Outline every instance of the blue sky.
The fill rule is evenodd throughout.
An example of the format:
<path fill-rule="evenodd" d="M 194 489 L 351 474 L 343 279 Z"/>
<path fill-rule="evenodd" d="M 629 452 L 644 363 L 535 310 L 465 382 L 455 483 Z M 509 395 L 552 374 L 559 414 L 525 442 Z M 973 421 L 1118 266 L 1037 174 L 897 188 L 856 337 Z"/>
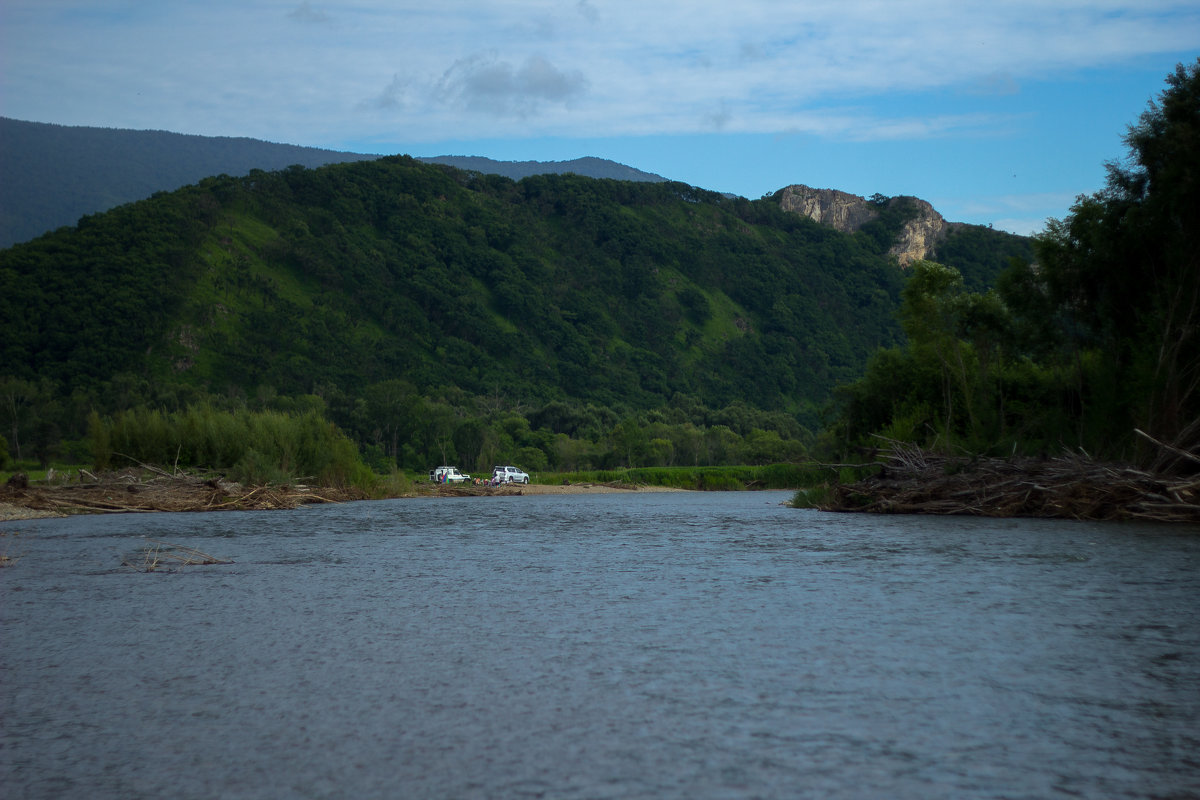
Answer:
<path fill-rule="evenodd" d="M 1064 217 L 1076 196 L 1102 188 L 1105 162 L 1124 156 L 1122 134 L 1163 88 L 1167 73 L 1200 57 L 1200 2 L 1169 0 L 820 0 L 539 0 L 426 2 L 281 0 L 3 0 L 0 4 L 0 115 L 30 121 L 253 138 L 358 152 L 485 156 L 501 160 L 560 160 L 596 155 L 701 187 L 755 198 L 795 182 L 860 194 L 917 195 L 949 218 L 1024 233 L 1039 232 L 1048 217 Z"/>

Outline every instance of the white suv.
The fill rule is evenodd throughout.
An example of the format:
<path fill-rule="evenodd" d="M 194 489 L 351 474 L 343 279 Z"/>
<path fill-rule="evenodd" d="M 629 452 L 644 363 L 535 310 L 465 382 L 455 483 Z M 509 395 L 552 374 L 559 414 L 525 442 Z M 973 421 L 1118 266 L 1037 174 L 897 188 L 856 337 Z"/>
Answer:
<path fill-rule="evenodd" d="M 463 483 L 470 480 L 470 476 L 459 471 L 457 467 L 449 466 L 440 466 L 429 472 L 429 481 L 437 483 Z"/>
<path fill-rule="evenodd" d="M 504 483 L 518 483 L 529 484 L 529 475 L 525 472 L 514 466 L 494 466 L 492 477 L 493 482 Z"/>

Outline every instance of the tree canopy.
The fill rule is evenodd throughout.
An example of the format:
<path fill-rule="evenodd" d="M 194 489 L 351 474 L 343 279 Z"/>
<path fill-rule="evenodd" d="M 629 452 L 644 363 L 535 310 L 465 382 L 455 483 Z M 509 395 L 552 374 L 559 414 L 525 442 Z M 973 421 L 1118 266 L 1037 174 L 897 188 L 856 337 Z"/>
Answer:
<path fill-rule="evenodd" d="M 1184 454 L 1200 444 L 1200 63 L 1176 68 L 1162 93 L 1126 132 L 1127 158 L 1108 164 L 1105 189 L 1077 200 L 1066 219 L 1052 220 L 1034 242 L 1035 261 L 1015 261 L 989 293 L 969 293 L 954 270 L 933 264 L 919 265 L 904 292 L 902 316 L 909 344 L 874 356 L 864 379 L 843 390 L 838 430 L 842 443 L 865 443 L 873 432 L 977 450 L 1043 450 L 1063 446 L 1084 448 L 1094 455 L 1133 457 L 1140 443 L 1135 430 L 1173 448 L 1175 467 L 1191 462 Z M 1142 456 L 1161 458 L 1172 449 L 1157 446 Z"/>

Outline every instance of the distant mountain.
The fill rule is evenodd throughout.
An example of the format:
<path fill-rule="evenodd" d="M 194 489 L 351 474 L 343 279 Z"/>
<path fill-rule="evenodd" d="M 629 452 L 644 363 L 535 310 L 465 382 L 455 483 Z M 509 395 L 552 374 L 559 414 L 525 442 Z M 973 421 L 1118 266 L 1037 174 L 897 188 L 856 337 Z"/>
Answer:
<path fill-rule="evenodd" d="M 210 137 L 165 132 L 54 125 L 0 117 L 0 247 L 7 247 L 65 225 L 74 225 L 80 217 L 148 197 L 158 191 L 170 191 L 218 174 L 245 175 L 252 169 L 276 170 L 295 164 L 312 167 L 333 163 L 374 159 L 378 156 L 272 143 L 248 138 Z"/>
<path fill-rule="evenodd" d="M 540 174 L 563 174 L 572 173 L 587 177 L 646 182 L 664 182 L 670 180 L 659 175 L 642 171 L 610 160 L 593 157 L 587 157 L 566 161 L 499 161 L 477 156 L 443 156 L 418 158 L 423 162 L 449 165 L 460 169 L 488 174 L 499 174 L 514 180 Z"/>
<path fill-rule="evenodd" d="M 0 248 L 26 241 L 56 228 L 77 223 L 79 218 L 147 197 L 159 191 L 170 191 L 216 175 L 244 176 L 254 169 L 273 171 L 297 164 L 308 167 L 381 158 L 379 154 L 363 154 L 275 143 L 249 138 L 209 137 L 168 132 L 55 125 L 0 117 Z M 665 181 L 662 177 L 596 157 L 556 162 L 502 162 L 480 157 L 440 156 L 420 160 L 477 172 L 499 174 L 515 179 L 537 174 L 573 172 L 582 176 L 637 181 Z"/>

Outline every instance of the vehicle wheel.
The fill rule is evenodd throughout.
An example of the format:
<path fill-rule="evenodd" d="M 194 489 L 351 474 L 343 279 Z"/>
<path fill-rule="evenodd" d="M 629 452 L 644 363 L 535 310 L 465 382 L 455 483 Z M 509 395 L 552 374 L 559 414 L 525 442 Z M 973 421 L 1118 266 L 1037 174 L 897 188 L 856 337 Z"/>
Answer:
<path fill-rule="evenodd" d="M 523 478 L 523 484 L 528 484 L 529 482 L 529 481 L 528 477 Z"/>

